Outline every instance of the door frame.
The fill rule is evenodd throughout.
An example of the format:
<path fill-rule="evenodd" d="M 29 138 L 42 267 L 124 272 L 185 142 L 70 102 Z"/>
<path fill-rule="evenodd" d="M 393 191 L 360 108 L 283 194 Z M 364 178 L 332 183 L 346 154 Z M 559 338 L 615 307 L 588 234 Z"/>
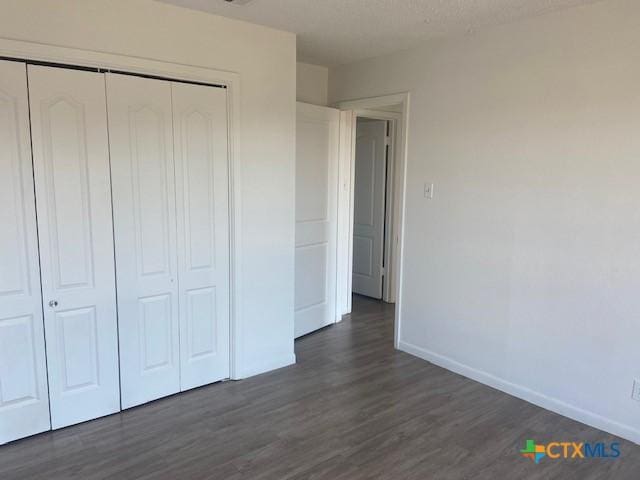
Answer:
<path fill-rule="evenodd" d="M 385 232 L 385 274 L 387 278 L 383 290 L 383 298 L 385 302 L 396 303 L 394 334 L 394 345 L 398 349 L 401 321 L 402 277 L 406 174 L 410 96 L 408 92 L 401 93 L 339 102 L 335 105 L 345 113 L 341 127 L 345 132 L 340 159 L 340 179 L 341 191 L 345 192 L 339 203 L 339 218 L 343 219 L 339 236 L 339 248 L 344 254 L 338 256 L 341 260 L 338 270 L 339 289 L 343 291 L 338 297 L 344 299 L 341 305 L 343 314 L 351 313 L 352 307 L 351 296 L 352 286 L 351 266 L 353 259 L 353 233 L 356 125 L 358 116 L 391 121 L 390 137 L 391 143 L 386 191 L 387 211 L 385 221 L 389 227 Z M 401 104 L 401 112 L 386 111 L 382 108 Z"/>
<path fill-rule="evenodd" d="M 124 71 L 136 74 L 164 77 L 170 79 L 221 85 L 227 88 L 229 195 L 230 293 L 230 379 L 241 379 L 251 375 L 243 363 L 242 344 L 243 331 L 241 305 L 242 240 L 241 233 L 241 162 L 239 134 L 240 130 L 240 75 L 235 72 L 212 69 L 143 58 L 64 47 L 0 38 L 0 58 L 11 60 L 22 60 L 40 62 L 62 66 L 76 66 L 99 69 Z"/>

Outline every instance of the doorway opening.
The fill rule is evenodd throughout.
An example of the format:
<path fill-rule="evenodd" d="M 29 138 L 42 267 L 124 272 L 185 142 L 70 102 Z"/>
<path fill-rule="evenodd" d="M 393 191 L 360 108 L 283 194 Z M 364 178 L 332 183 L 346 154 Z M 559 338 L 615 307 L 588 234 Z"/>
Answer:
<path fill-rule="evenodd" d="M 398 344 L 401 313 L 401 292 L 402 246 L 408 114 L 409 108 L 409 93 L 402 93 L 342 102 L 337 104 L 341 117 L 339 182 L 340 192 L 338 203 L 338 266 L 337 311 L 339 317 L 352 311 L 354 294 L 382 300 L 386 303 L 396 303 L 394 337 L 396 348 Z"/>

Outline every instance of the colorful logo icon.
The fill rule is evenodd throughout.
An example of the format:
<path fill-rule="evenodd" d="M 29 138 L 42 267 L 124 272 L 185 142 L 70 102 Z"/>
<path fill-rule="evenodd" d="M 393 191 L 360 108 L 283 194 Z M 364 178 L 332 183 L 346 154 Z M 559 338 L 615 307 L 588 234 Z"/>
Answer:
<path fill-rule="evenodd" d="M 525 449 L 521 450 L 521 454 L 526 458 L 529 458 L 538 464 L 542 458 L 546 456 L 546 450 L 545 445 L 537 445 L 532 439 L 527 439 Z"/>

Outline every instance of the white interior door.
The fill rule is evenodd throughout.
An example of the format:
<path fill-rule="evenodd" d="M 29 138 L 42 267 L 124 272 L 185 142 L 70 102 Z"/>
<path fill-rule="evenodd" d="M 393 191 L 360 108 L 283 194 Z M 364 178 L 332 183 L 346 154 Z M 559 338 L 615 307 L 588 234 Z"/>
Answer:
<path fill-rule="evenodd" d="M 295 256 L 295 338 L 336 322 L 336 266 L 337 244 L 337 175 L 339 148 L 339 110 L 299 103 L 297 107 L 296 174 L 296 223 Z"/>
<path fill-rule="evenodd" d="M 176 183 L 178 264 L 180 327 L 180 375 L 181 391 L 229 378 L 229 224 L 227 124 L 227 89 L 180 83 L 171 83 L 172 97 Z"/>
<path fill-rule="evenodd" d="M 41 268 L 52 426 L 57 428 L 116 412 L 120 409 L 117 332 L 112 219 L 104 77 L 99 73 L 29 65 L 28 70 Z"/>
<path fill-rule="evenodd" d="M 50 429 L 48 390 L 46 375 L 45 346 L 40 281 L 33 179 L 30 142 L 26 68 L 24 63 L 0 61 L 0 422 L 0 444 Z"/>
<path fill-rule="evenodd" d="M 353 292 L 378 299 L 382 299 L 382 264 L 384 244 L 384 216 L 386 173 L 386 140 L 387 122 L 383 120 L 358 119 L 356 133 L 355 176 L 354 185 L 353 275 Z"/>
<path fill-rule="evenodd" d="M 127 408 L 178 392 L 180 388 L 179 351 L 179 316 L 177 270 L 176 216 L 171 95 L 171 82 L 123 75 L 106 74 L 111 158 L 117 275 L 122 400 L 122 407 Z"/>

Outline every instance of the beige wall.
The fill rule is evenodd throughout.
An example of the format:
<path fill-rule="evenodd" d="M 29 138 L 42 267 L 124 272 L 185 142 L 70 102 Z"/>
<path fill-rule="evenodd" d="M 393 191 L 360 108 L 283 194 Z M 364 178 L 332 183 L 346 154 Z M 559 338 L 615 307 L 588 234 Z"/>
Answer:
<path fill-rule="evenodd" d="M 240 131 L 240 152 L 242 192 L 242 267 L 241 276 L 243 296 L 239 311 L 240 319 L 239 331 L 242 341 L 240 370 L 245 376 L 293 362 L 294 194 L 296 43 L 292 34 L 179 8 L 148 0 L 22 0 L 3 2 L 0 17 L 0 37 L 146 58 L 238 72 L 241 86 Z"/>
<path fill-rule="evenodd" d="M 328 85 L 328 68 L 326 67 L 298 62 L 297 65 L 297 101 L 325 106 L 327 105 Z"/>
<path fill-rule="evenodd" d="M 401 333 L 402 348 L 442 365 L 562 413 L 640 442 L 640 404 L 630 399 L 633 378 L 640 378 L 640 125 L 640 3 L 636 0 L 610 0 L 483 31 L 464 38 L 435 41 L 411 50 L 330 70 L 330 102 L 410 91 L 410 109 Z M 423 198 L 426 182 L 435 184 L 435 199 Z M 535 433 L 535 419 L 521 418 L 522 427 Z"/>

